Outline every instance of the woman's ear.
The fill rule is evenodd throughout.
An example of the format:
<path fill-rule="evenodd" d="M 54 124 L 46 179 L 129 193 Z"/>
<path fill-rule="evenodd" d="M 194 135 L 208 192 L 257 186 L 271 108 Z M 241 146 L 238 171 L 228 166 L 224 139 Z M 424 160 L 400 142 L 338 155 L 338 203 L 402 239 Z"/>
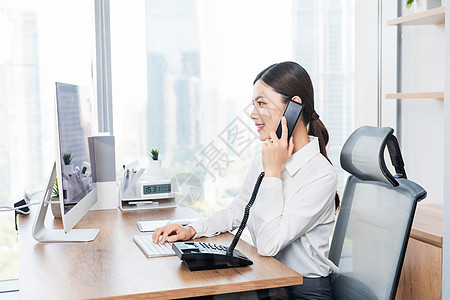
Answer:
<path fill-rule="evenodd" d="M 295 96 L 290 100 L 292 100 L 301 104 L 302 104 L 302 101 L 300 97 L 299 96 Z"/>

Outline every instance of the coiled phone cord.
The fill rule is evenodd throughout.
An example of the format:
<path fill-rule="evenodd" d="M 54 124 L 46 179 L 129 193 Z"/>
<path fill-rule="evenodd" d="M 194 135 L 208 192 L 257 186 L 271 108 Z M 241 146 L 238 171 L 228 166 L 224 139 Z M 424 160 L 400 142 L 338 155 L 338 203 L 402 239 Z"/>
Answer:
<path fill-rule="evenodd" d="M 234 248 L 235 248 L 244 229 L 248 220 L 250 209 L 254 203 L 260 186 L 261 182 L 264 177 L 265 173 L 263 172 L 259 175 L 256 183 L 250 200 L 246 206 L 245 209 L 244 216 L 237 232 L 231 244 L 228 248 L 226 255 L 228 256 L 232 256 L 233 254 Z"/>

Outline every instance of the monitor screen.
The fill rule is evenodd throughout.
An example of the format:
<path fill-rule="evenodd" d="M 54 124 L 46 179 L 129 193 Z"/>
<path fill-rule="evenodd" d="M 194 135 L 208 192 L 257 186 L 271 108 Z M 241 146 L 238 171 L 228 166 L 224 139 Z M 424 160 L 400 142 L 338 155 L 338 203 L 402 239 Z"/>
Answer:
<path fill-rule="evenodd" d="M 93 130 L 92 96 L 90 90 L 79 86 L 61 83 L 56 83 L 57 115 L 59 144 L 60 176 L 62 183 L 60 190 L 60 196 L 62 195 L 64 207 L 64 214 L 66 214 L 90 192 L 95 188 L 94 184 L 92 180 L 90 158 L 88 142 L 88 137 L 92 136 Z"/>

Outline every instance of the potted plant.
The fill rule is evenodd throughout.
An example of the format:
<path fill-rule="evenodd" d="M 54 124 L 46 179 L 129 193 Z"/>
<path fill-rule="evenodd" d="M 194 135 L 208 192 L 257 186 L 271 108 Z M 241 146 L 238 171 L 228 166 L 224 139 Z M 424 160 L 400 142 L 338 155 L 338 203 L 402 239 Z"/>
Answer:
<path fill-rule="evenodd" d="M 157 161 L 159 156 L 159 150 L 157 149 L 153 149 L 153 147 L 151 151 L 149 151 L 149 155 L 152 160 Z"/>
<path fill-rule="evenodd" d="M 148 152 L 149 160 L 148 170 L 147 172 L 151 180 L 152 179 L 163 179 L 165 178 L 164 171 L 162 167 L 162 162 L 159 158 L 159 150 L 157 149 L 153 149 L 153 148 Z"/>
<path fill-rule="evenodd" d="M 63 158 L 64 166 L 63 165 L 64 172 L 66 175 L 70 175 L 74 171 L 73 164 L 71 164 L 73 158 L 71 153 L 69 152 L 67 152 L 63 154 Z"/>
<path fill-rule="evenodd" d="M 55 218 L 61 218 L 61 211 L 60 204 L 58 182 L 56 178 L 55 181 L 52 191 L 51 204 L 51 210 L 54 217 Z"/>

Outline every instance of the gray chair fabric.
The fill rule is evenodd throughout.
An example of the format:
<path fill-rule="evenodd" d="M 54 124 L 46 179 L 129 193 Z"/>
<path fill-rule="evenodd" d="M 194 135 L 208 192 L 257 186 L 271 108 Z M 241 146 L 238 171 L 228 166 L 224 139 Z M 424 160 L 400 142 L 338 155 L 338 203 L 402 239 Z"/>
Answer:
<path fill-rule="evenodd" d="M 329 258 L 339 267 L 339 271 L 330 275 L 335 299 L 394 299 L 397 288 L 407 244 L 417 202 L 426 197 L 426 191 L 417 184 L 407 179 L 400 150 L 392 128 L 363 126 L 359 128 L 348 138 L 341 152 L 341 166 L 351 174 L 348 178 L 341 201 L 341 208 L 339 212 L 329 254 Z M 384 152 L 387 145 L 391 159 L 396 171 L 395 175 L 391 174 L 385 165 Z"/>

